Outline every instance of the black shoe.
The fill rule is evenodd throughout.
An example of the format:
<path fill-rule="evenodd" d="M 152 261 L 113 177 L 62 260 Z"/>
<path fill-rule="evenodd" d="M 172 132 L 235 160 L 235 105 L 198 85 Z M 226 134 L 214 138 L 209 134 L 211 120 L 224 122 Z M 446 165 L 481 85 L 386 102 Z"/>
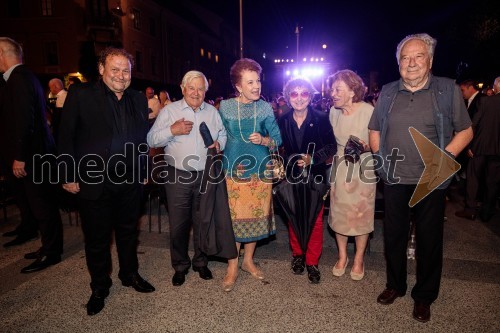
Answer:
<path fill-rule="evenodd" d="M 310 283 L 317 284 L 320 282 L 321 275 L 319 269 L 317 265 L 307 265 L 308 277 Z"/>
<path fill-rule="evenodd" d="M 61 259 L 60 255 L 56 255 L 50 256 L 42 255 L 44 256 L 39 257 L 32 263 L 21 270 L 21 273 L 30 273 L 40 271 L 52 265 L 58 264 L 61 260 Z"/>
<path fill-rule="evenodd" d="M 404 296 L 404 294 L 399 293 L 397 290 L 393 289 L 387 288 L 378 296 L 377 301 L 377 302 L 381 304 L 386 305 L 392 304 L 395 300 L 396 298 Z"/>
<path fill-rule="evenodd" d="M 19 235 L 13 240 L 4 244 L 3 246 L 6 248 L 14 246 L 23 244 L 27 242 L 35 239 L 38 237 L 37 234 L 33 234 L 35 235 L 26 235 L 28 236 L 23 235 Z"/>
<path fill-rule="evenodd" d="M 188 269 L 187 269 L 183 271 L 176 271 L 172 279 L 172 284 L 175 286 L 181 286 L 185 281 L 185 277 L 188 273 Z"/>
<path fill-rule="evenodd" d="M 90 316 L 97 314 L 103 309 L 105 304 L 104 302 L 105 298 L 109 295 L 109 289 L 102 289 L 100 290 L 94 290 L 86 306 L 87 308 L 87 314 Z"/>
<path fill-rule="evenodd" d="M 413 318 L 416 320 L 424 323 L 429 321 L 431 316 L 430 305 L 422 302 L 415 301 L 414 305 L 413 314 Z"/>
<path fill-rule="evenodd" d="M 305 268 L 304 257 L 302 256 L 295 256 L 292 258 L 291 265 L 291 269 L 293 272 L 293 273 L 298 275 L 303 274 Z"/>
<path fill-rule="evenodd" d="M 138 292 L 145 293 L 149 293 L 155 291 L 155 288 L 149 283 L 145 280 L 137 273 L 134 273 L 130 278 L 126 280 L 122 280 L 122 285 L 128 287 L 132 287 Z"/>
<path fill-rule="evenodd" d="M 41 254 L 42 248 L 39 248 L 37 251 L 33 252 L 26 253 L 24 256 L 25 259 L 36 259 L 40 257 L 42 253 Z"/>
<path fill-rule="evenodd" d="M 202 266 L 204 267 L 193 267 L 193 269 L 194 271 L 199 273 L 200 278 L 204 279 L 205 280 L 209 280 L 213 279 L 213 277 L 212 273 L 208 268 L 207 266 Z"/>
<path fill-rule="evenodd" d="M 19 233 L 17 229 L 14 229 L 14 230 L 7 232 L 3 233 L 3 236 L 6 237 L 13 237 L 18 235 Z"/>

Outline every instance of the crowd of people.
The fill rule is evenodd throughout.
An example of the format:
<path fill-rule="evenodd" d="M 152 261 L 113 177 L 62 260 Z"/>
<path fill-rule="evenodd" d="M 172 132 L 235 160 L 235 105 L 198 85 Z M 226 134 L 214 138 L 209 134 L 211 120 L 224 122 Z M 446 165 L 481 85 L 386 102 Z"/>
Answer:
<path fill-rule="evenodd" d="M 287 224 L 291 254 L 290 272 L 300 275 L 306 271 L 309 283 L 318 284 L 321 279 L 319 260 L 322 252 L 324 199 L 330 193 L 328 223 L 335 234 L 339 257 L 330 270 L 336 278 L 344 275 L 349 262 L 347 247 L 348 237 L 354 237 L 356 246 L 350 277 L 357 282 L 366 275 L 364 256 L 370 234 L 374 228 L 375 194 L 378 177 L 382 180 L 385 200 L 384 239 L 387 264 L 387 283 L 376 302 L 387 306 L 407 293 L 407 247 L 411 213 L 418 245 L 416 282 L 410 294 L 414 301 L 413 318 L 422 322 L 430 321 L 430 307 L 439 295 L 443 255 L 443 229 L 446 189 L 453 178 L 447 179 L 412 207 L 408 203 L 418 185 L 430 186 L 432 175 L 424 174 L 424 161 L 434 158 L 418 151 L 408 128 L 415 128 L 450 157 L 456 158 L 466 149 L 466 209 L 456 215 L 473 219 L 477 211 L 479 176 L 487 170 L 488 183 L 480 217 L 487 221 L 494 214 L 500 171 L 500 141 L 499 120 L 500 76 L 495 82 L 493 97 L 478 97 L 472 81 L 464 81 L 458 86 L 454 80 L 433 75 L 431 71 L 436 40 L 427 34 L 416 34 L 405 37 L 395 49 L 400 78 L 383 86 L 379 94 L 367 98 L 363 80 L 352 70 L 340 70 L 327 79 L 331 99 L 313 99 L 317 91 L 306 77 L 291 78 L 276 102 L 268 102 L 261 98 L 261 67 L 255 60 L 244 58 L 237 60 L 230 69 L 229 78 L 235 92 L 233 97 L 208 103 L 204 100 L 209 85 L 204 73 L 194 70 L 186 72 L 181 83 L 182 99 L 172 102 L 167 91 L 160 91 L 158 99 L 150 86 L 143 94 L 130 88 L 134 58 L 124 49 L 106 48 L 98 58 L 99 81 L 73 85 L 66 93 L 60 79 L 49 81 L 51 97 L 54 105 L 50 133 L 46 115 L 46 99 L 39 81 L 22 62 L 23 52 L 18 42 L 6 37 L 0 37 L 0 72 L 4 73 L 0 88 L 1 164 L 3 172 L 12 184 L 21 213 L 21 225 L 6 236 L 16 236 L 6 247 L 22 244 L 41 234 L 41 249 L 24 257 L 35 260 L 23 269 L 23 273 L 37 272 L 60 262 L 63 246 L 61 219 L 57 205 L 60 186 L 76 200 L 81 218 L 91 293 L 86 309 L 88 315 L 95 315 L 103 309 L 111 286 L 111 240 L 114 233 L 119 262 L 119 277 L 122 285 L 143 293 L 155 292 L 155 288 L 139 274 L 137 250 L 142 187 L 148 180 L 148 149 L 160 150 L 166 163 L 164 184 L 168 208 L 172 286 L 182 286 L 191 267 L 204 280 L 213 279 L 208 257 L 214 255 L 227 259 L 227 272 L 220 284 L 226 293 L 235 288 L 240 270 L 261 281 L 267 274 L 254 260 L 257 241 L 268 238 L 276 233 L 273 207 L 279 207 Z M 49 169 L 36 164 L 33 155 L 58 155 Z M 61 183 L 35 182 L 35 178 L 49 179 L 57 167 Z M 211 171 L 220 165 L 224 177 L 215 177 Z M 190 258 L 188 251 L 191 236 L 195 254 Z M 57 136 L 57 153 L 53 135 Z"/>

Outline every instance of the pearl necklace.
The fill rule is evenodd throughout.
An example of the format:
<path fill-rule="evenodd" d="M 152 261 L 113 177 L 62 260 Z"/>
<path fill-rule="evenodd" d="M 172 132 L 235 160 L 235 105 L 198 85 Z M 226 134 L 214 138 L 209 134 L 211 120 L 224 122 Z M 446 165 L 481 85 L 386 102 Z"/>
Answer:
<path fill-rule="evenodd" d="M 240 135 L 242 139 L 245 143 L 251 143 L 250 139 L 248 142 L 244 137 L 243 137 L 241 129 L 241 125 L 240 106 L 240 97 L 238 97 L 237 104 L 238 116 L 238 120 Z M 252 133 L 255 133 L 256 131 L 256 103 L 254 100 L 254 128 Z"/>

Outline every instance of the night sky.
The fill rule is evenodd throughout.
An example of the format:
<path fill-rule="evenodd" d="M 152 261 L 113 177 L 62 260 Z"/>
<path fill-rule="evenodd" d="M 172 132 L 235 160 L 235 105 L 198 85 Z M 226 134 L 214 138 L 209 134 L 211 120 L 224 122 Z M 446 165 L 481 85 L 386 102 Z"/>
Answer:
<path fill-rule="evenodd" d="M 272 0 L 243 0 L 244 39 L 249 39 L 262 46 L 268 57 L 277 58 L 296 57 L 296 36 L 294 32 L 297 24 L 301 27 L 300 40 L 300 57 L 314 53 L 319 54 L 323 43 L 327 44 L 328 58 L 340 68 L 349 68 L 365 74 L 371 70 L 379 72 L 379 80 L 384 83 L 398 78 L 395 50 L 398 42 L 408 34 L 426 32 L 438 40 L 433 67 L 434 74 L 456 78 L 458 65 L 463 62 L 468 64 L 467 70 L 462 70 L 462 77 L 468 76 L 489 81 L 500 74 L 500 8 L 499 1 L 488 0 L 474 1 L 469 0 L 443 1 L 439 0 L 403 1 L 374 1 L 324 0 L 320 1 Z M 239 0 L 192 0 L 214 11 L 231 23 L 238 31 L 239 27 Z"/>

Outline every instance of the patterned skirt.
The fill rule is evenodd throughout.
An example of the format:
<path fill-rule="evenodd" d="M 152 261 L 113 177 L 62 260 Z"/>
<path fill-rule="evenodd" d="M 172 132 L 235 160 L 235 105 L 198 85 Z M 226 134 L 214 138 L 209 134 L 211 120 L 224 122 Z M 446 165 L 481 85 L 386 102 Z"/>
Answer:
<path fill-rule="evenodd" d="M 236 181 L 238 180 L 227 176 L 226 181 L 229 201 L 229 205 L 236 242 L 254 242 L 266 238 L 276 233 L 276 228 L 272 206 L 272 183 L 261 181 L 256 175 L 247 181 Z"/>

